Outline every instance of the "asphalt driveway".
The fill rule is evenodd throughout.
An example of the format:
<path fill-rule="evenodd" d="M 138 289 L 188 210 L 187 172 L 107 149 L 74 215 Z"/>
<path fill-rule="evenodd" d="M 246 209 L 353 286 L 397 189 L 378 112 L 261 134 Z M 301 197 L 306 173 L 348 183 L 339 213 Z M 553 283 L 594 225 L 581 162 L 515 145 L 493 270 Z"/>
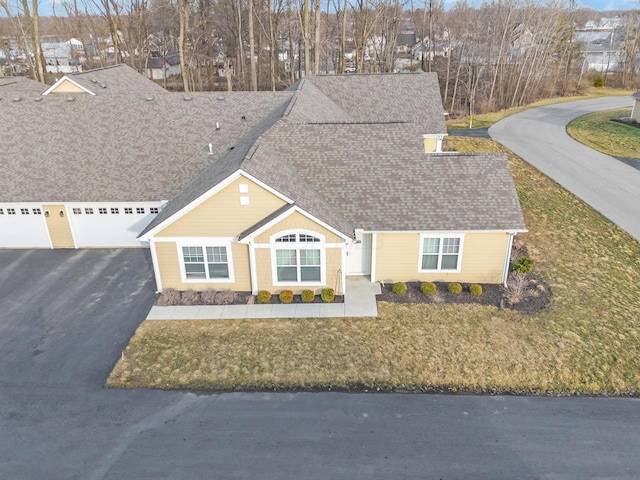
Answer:
<path fill-rule="evenodd" d="M 210 395 L 146 390 L 103 389 L 104 379 L 153 301 L 154 288 L 147 250 L 80 250 L 0 251 L 0 479 L 40 480 L 45 478 L 89 480 L 118 479 L 336 479 L 443 479 L 489 478 L 497 480 L 599 478 L 632 480 L 640 477 L 640 401 L 632 399 L 579 398 L 575 399 L 473 396 L 309 393 L 292 394 L 240 393 Z"/>
<path fill-rule="evenodd" d="M 0 381 L 49 382 L 100 384 L 105 380 L 115 361 L 137 327 L 145 317 L 153 302 L 155 289 L 149 252 L 145 249 L 79 250 L 0 250 L 0 356 L 2 363 L 0 370 Z"/>

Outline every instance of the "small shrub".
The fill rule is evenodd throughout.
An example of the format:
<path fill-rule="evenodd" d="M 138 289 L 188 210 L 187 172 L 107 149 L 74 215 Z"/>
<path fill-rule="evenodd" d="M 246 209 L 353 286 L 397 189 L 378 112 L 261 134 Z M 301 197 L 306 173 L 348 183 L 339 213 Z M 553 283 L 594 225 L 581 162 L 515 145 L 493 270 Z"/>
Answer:
<path fill-rule="evenodd" d="M 215 305 L 216 303 L 216 299 L 217 291 L 213 289 L 207 289 L 201 292 L 200 293 L 200 300 L 202 304 L 207 305 Z"/>
<path fill-rule="evenodd" d="M 482 293 L 482 286 L 478 284 L 472 284 L 471 286 L 470 284 L 469 290 L 470 294 L 474 296 L 480 296 Z"/>
<path fill-rule="evenodd" d="M 301 294 L 301 298 L 302 302 L 307 303 L 311 303 L 314 301 L 315 297 L 315 292 L 312 290 L 303 290 Z"/>
<path fill-rule="evenodd" d="M 530 258 L 526 256 L 522 256 L 514 262 L 512 267 L 512 271 L 523 274 L 529 273 L 532 269 L 535 261 Z"/>
<path fill-rule="evenodd" d="M 272 296 L 270 292 L 265 290 L 263 290 L 258 292 L 257 299 L 258 303 L 265 304 L 270 302 Z"/>
<path fill-rule="evenodd" d="M 397 282 L 393 284 L 392 291 L 395 294 L 402 295 L 406 294 L 408 288 L 407 287 L 406 283 L 402 282 Z"/>
<path fill-rule="evenodd" d="M 325 288 L 321 290 L 321 298 L 324 302 L 329 303 L 334 301 L 335 297 L 335 293 L 334 289 L 330 288 Z"/>
<path fill-rule="evenodd" d="M 190 289 L 183 292 L 181 296 L 183 306 L 184 305 L 201 305 L 201 297 L 200 292 L 196 291 L 192 289 Z"/>
<path fill-rule="evenodd" d="M 591 81 L 593 86 L 593 87 L 598 88 L 604 87 L 604 79 L 602 75 L 598 75 L 598 76 L 593 77 Z"/>
<path fill-rule="evenodd" d="M 461 293 L 463 289 L 461 284 L 457 282 L 452 282 L 448 284 L 447 289 L 450 293 L 455 294 L 459 294 Z"/>
<path fill-rule="evenodd" d="M 420 286 L 420 291 L 425 295 L 431 295 L 435 294 L 437 290 L 437 286 L 434 283 L 430 282 L 422 282 Z"/>
<path fill-rule="evenodd" d="M 294 295 L 292 291 L 290 290 L 284 290 L 279 293 L 279 299 L 281 303 L 283 303 L 287 304 L 292 303 Z"/>
<path fill-rule="evenodd" d="M 514 305 L 524 300 L 527 296 L 529 288 L 529 280 L 527 274 L 522 274 L 515 272 L 511 272 L 508 277 L 506 287 L 504 290 L 504 297 L 507 301 L 509 305 Z"/>
<path fill-rule="evenodd" d="M 231 290 L 224 290 L 220 291 L 217 291 L 215 297 L 215 305 L 230 305 L 235 303 L 236 297 L 236 292 Z"/>
<path fill-rule="evenodd" d="M 179 305 L 181 302 L 181 292 L 172 288 L 168 288 L 163 290 L 158 299 L 157 304 L 161 306 L 170 306 Z"/>

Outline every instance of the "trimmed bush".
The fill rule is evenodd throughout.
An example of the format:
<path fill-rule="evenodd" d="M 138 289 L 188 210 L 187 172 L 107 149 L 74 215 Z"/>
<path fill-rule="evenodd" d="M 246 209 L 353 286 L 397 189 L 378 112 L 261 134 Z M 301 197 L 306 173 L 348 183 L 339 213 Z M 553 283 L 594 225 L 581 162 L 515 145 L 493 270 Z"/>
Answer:
<path fill-rule="evenodd" d="M 471 286 L 470 284 L 469 290 L 470 294 L 474 296 L 480 296 L 482 293 L 482 286 L 478 284 L 472 284 Z"/>
<path fill-rule="evenodd" d="M 179 305 L 181 302 L 181 292 L 172 288 L 168 288 L 163 290 L 158 299 L 157 304 L 161 306 L 170 306 Z"/>
<path fill-rule="evenodd" d="M 513 271 L 518 273 L 525 274 L 529 273 L 532 269 L 535 262 L 534 260 L 526 256 L 522 256 L 517 260 L 513 263 L 512 270 Z"/>
<path fill-rule="evenodd" d="M 315 292 L 311 290 L 303 290 L 301 294 L 301 298 L 302 302 L 307 303 L 311 303 L 314 301 L 315 297 Z"/>
<path fill-rule="evenodd" d="M 324 302 L 329 303 L 334 301 L 335 297 L 335 293 L 334 289 L 330 288 L 325 288 L 321 290 L 321 298 Z"/>
<path fill-rule="evenodd" d="M 265 290 L 261 290 L 263 291 L 259 291 L 259 292 L 256 298 L 257 298 L 258 303 L 265 304 L 270 302 L 272 296 L 270 292 Z"/>
<path fill-rule="evenodd" d="M 292 303 L 294 295 L 292 291 L 290 290 L 284 290 L 279 293 L 279 299 L 281 303 L 283 303 L 287 304 Z"/>
<path fill-rule="evenodd" d="M 448 284 L 447 289 L 450 293 L 455 294 L 459 294 L 461 293 L 463 289 L 461 284 L 457 282 L 452 282 Z"/>
<path fill-rule="evenodd" d="M 405 282 L 397 282 L 393 284 L 392 291 L 395 294 L 402 295 L 406 294 L 408 288 Z"/>
<path fill-rule="evenodd" d="M 420 286 L 420 291 L 425 295 L 431 295 L 435 294 L 437 290 L 437 286 L 434 283 L 430 282 L 422 282 Z"/>
<path fill-rule="evenodd" d="M 182 304 L 187 305 L 197 305 L 201 304 L 201 293 L 192 289 L 188 289 L 182 293 Z"/>

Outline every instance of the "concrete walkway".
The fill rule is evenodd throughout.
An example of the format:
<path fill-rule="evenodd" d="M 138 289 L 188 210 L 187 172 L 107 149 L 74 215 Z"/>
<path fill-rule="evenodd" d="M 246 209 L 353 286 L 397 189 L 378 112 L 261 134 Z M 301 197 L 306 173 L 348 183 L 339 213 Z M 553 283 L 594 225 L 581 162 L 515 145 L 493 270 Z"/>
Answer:
<path fill-rule="evenodd" d="M 266 318 L 311 318 L 344 317 L 377 317 L 376 295 L 381 293 L 380 286 L 377 282 L 372 283 L 368 277 L 348 277 L 346 283 L 346 290 L 344 296 L 344 303 L 256 304 L 250 305 L 204 306 L 152 306 L 146 320 L 207 320 L 230 319 Z"/>

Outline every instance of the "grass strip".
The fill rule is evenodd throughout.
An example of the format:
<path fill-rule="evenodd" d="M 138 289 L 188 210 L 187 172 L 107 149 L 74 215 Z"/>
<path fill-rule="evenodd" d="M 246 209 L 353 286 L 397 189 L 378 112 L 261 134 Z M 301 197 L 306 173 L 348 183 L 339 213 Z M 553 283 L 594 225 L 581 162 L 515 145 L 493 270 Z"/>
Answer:
<path fill-rule="evenodd" d="M 629 158 L 640 158 L 640 129 L 633 126 L 612 121 L 611 120 L 631 116 L 631 107 L 596 112 L 579 117 L 570 122 L 567 127 L 567 133 L 577 141 L 608 155 Z"/>

